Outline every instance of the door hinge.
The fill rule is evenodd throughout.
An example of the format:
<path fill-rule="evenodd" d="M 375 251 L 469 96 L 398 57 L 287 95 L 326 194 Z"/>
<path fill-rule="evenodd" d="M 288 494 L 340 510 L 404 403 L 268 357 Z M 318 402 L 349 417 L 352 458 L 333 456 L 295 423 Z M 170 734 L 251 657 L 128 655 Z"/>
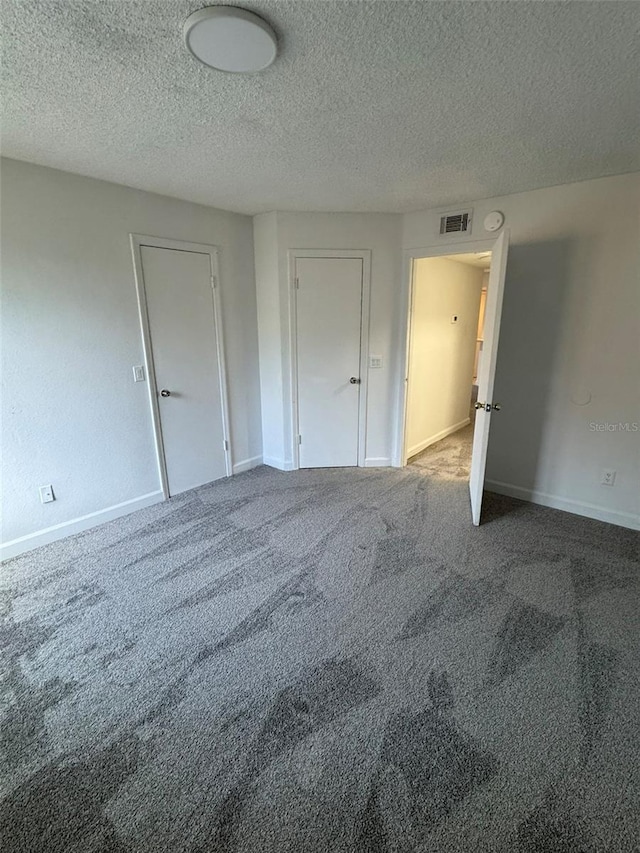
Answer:
<path fill-rule="evenodd" d="M 225 451 L 229 450 L 229 444 L 228 440 L 225 439 L 223 442 L 224 449 Z"/>
<path fill-rule="evenodd" d="M 211 285 L 214 290 L 217 286 L 217 281 L 216 276 L 212 275 L 211 278 Z"/>
<path fill-rule="evenodd" d="M 302 439 L 301 435 L 298 435 L 297 437 L 297 441 L 298 445 L 301 445 L 302 441 Z"/>
<path fill-rule="evenodd" d="M 295 289 L 299 289 L 299 279 L 300 278 L 296 277 L 294 279 L 294 287 Z"/>

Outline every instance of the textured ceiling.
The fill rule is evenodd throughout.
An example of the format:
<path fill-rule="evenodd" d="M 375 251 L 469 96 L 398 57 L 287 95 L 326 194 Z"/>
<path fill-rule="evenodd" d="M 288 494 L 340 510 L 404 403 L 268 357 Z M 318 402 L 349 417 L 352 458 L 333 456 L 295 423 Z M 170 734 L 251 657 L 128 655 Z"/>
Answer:
<path fill-rule="evenodd" d="M 181 28 L 188 13 L 208 3 L 177 0 L 96 0 L 3 0 L 3 154 L 9 156 L 245 213 L 275 210 L 407 211 L 640 169 L 640 69 L 637 45 L 640 4 L 634 2 L 332 2 L 273 0 L 241 2 L 270 20 L 280 37 L 281 54 L 273 67 L 256 76 L 225 75 L 201 65 L 183 48 Z"/>

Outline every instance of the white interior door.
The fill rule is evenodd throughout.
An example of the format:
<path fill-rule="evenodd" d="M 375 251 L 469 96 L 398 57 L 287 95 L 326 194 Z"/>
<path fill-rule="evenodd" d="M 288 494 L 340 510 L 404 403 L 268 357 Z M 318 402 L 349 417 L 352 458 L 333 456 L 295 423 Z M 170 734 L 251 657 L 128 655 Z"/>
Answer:
<path fill-rule="evenodd" d="M 169 494 L 173 495 L 223 477 L 227 474 L 222 378 L 212 283 L 211 256 L 205 253 L 154 247 L 142 245 L 140 252 L 159 413 L 164 460 Z"/>
<path fill-rule="evenodd" d="M 301 468 L 356 466 L 358 462 L 362 309 L 363 293 L 363 259 L 357 258 L 297 257 L 296 261 L 297 383 L 299 446 L 299 463 Z"/>
<path fill-rule="evenodd" d="M 469 485 L 473 524 L 477 526 L 480 522 L 489 435 L 492 413 L 497 403 L 493 399 L 495 373 L 509 242 L 509 233 L 506 228 L 497 240 L 492 250 L 491 262 L 484 319 L 484 340 L 478 380 L 478 402 L 485 404 L 485 408 L 477 408 Z"/>

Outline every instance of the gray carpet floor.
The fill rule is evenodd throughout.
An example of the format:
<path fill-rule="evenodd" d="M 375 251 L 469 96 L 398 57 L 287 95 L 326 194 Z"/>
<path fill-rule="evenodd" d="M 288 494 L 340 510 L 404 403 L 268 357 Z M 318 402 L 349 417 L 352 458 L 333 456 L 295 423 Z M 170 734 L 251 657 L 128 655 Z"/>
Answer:
<path fill-rule="evenodd" d="M 476 418 L 472 417 L 472 423 L 429 447 L 409 460 L 410 469 L 418 471 L 426 475 L 442 480 L 463 480 L 468 484 L 471 462 L 474 422 Z"/>
<path fill-rule="evenodd" d="M 510 853 L 631 853 L 640 847 L 640 585 L 638 533 L 488 494 L 484 524 L 475 530 L 468 521 L 468 429 L 425 451 L 406 469 L 331 469 L 282 473 L 263 467 L 194 491 L 16 559 L 2 569 L 2 784 L 0 835 L 5 853 L 276 853 L 446 853 L 450 851 Z"/>

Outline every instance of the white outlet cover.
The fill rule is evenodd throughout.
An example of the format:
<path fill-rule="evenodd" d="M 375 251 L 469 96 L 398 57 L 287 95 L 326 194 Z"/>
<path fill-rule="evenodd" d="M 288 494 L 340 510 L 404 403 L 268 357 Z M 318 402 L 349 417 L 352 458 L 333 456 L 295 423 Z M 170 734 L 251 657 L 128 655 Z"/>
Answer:
<path fill-rule="evenodd" d="M 39 487 L 40 502 L 43 504 L 55 501 L 52 485 L 45 485 Z"/>
<path fill-rule="evenodd" d="M 370 369 L 379 369 L 383 367 L 383 357 L 379 355 L 370 355 L 369 360 L 369 365 Z"/>

